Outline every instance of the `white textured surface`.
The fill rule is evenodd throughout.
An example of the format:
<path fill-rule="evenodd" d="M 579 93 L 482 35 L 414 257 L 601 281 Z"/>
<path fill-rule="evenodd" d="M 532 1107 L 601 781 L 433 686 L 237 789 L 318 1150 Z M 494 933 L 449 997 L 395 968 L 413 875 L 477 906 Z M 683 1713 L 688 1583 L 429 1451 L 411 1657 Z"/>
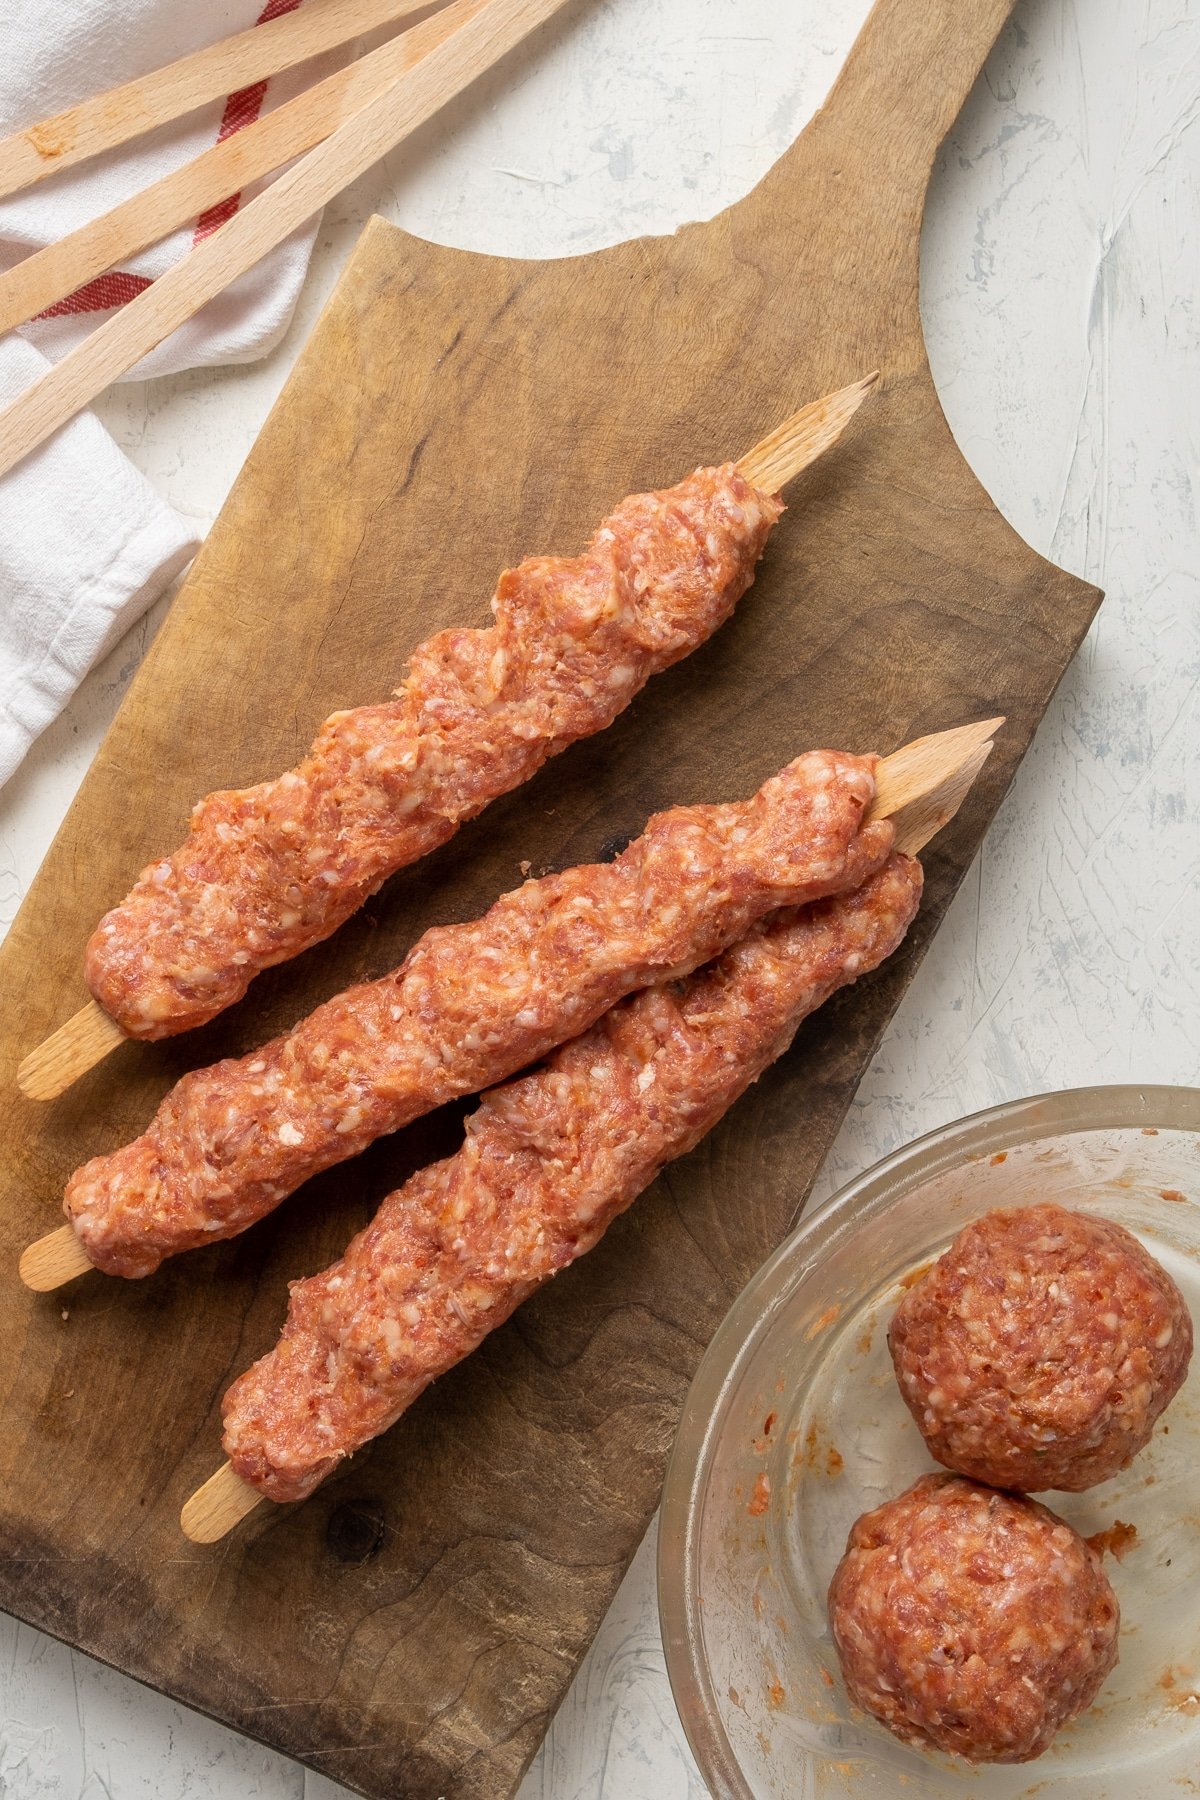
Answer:
<path fill-rule="evenodd" d="M 1199 747 L 1195 695 L 1200 672 L 1200 525 L 1197 518 L 1200 352 L 1195 293 L 1200 247 L 1200 1 L 1022 0 L 944 152 L 931 192 L 923 255 L 923 306 L 934 374 L 958 442 L 1007 517 L 1035 546 L 1108 590 L 1098 622 L 1051 709 L 1009 799 L 864 1083 L 820 1184 L 820 1194 L 915 1133 L 993 1101 L 1048 1087 L 1130 1079 L 1188 1083 L 1200 1079 L 1196 804 L 1187 778 Z M 793 137 L 822 97 L 865 9 L 862 0 L 605 0 L 577 26 L 544 33 L 519 80 L 493 84 L 331 208 L 295 326 L 266 364 L 118 391 L 100 409 L 111 429 L 174 504 L 207 524 L 216 512 L 361 224 L 373 209 L 441 242 L 532 255 L 579 251 L 711 213 L 741 195 Z M 7 1800 L 191 1800 L 329 1800 L 342 1791 L 11 1621 L 0 1621 L 0 1793 Z M 657 1637 L 651 1545 L 644 1545 L 522 1792 L 522 1800 L 693 1800 L 704 1794 L 674 1714 Z M 0 797 L 0 923 L 9 921 L 145 646 L 153 620 L 118 648 Z"/>

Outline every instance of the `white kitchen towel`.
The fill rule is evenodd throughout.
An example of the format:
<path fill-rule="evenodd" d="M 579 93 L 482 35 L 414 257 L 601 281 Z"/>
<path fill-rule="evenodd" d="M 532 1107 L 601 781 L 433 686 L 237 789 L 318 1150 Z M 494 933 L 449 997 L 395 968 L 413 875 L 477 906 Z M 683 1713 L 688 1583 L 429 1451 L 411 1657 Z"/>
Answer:
<path fill-rule="evenodd" d="M 0 136 L 234 33 L 297 9 L 298 0 L 63 0 L 0 0 Z M 0 269 L 72 230 L 173 170 L 343 63 L 348 51 L 338 51 L 210 104 L 186 117 L 0 201 Z M 318 227 L 315 221 L 303 227 L 134 367 L 125 380 L 138 380 L 194 366 L 251 360 L 269 351 L 289 324 Z M 89 284 L 22 330 L 48 357 L 56 361 L 119 304 L 142 290 L 227 217 L 236 197 Z M 265 184 L 241 195 L 242 204 Z"/>
<path fill-rule="evenodd" d="M 155 492 L 91 412 L 84 412 L 0 480 L 0 784 L 7 780 L 33 741 L 60 712 L 86 674 L 191 559 L 197 537 Z M 8 400 L 50 366 L 33 346 L 12 336 L 0 341 L 0 404 Z"/>

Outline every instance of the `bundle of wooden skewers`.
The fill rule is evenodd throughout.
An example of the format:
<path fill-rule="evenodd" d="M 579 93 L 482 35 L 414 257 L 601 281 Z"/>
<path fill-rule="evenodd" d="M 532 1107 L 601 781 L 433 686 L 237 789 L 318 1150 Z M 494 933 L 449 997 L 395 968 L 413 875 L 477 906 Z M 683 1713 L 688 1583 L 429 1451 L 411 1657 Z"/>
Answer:
<path fill-rule="evenodd" d="M 195 110 L 214 99 L 389 26 L 407 28 L 116 207 L 0 274 L 0 333 L 12 329 L 248 185 L 291 163 L 281 176 L 97 329 L 0 413 L 0 475 L 12 467 L 199 310 L 564 6 L 568 0 L 454 0 L 433 10 L 438 0 L 311 0 L 301 9 L 250 29 L 0 140 L 0 199 Z"/>

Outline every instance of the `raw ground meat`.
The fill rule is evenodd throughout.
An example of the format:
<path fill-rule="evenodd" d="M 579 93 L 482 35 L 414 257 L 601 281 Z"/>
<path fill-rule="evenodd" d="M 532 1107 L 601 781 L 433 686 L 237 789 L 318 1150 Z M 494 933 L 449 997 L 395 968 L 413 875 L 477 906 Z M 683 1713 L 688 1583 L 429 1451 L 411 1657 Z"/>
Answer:
<path fill-rule="evenodd" d="M 947 1475 L 930 1475 L 856 1522 L 830 1588 L 828 1616 L 850 1699 L 911 1745 L 953 1752 L 973 1762 L 1026 1762 L 1044 1752 L 1061 1726 L 1090 1705 L 1118 1659 L 1119 1605 L 1096 1554 L 1072 1528 L 1039 1503 Z"/>
<path fill-rule="evenodd" d="M 1111 1221 L 1049 1203 L 993 1211 L 967 1226 L 929 1272 L 909 1290 L 891 1322 L 888 1342 L 901 1392 L 934 1458 L 945 1466 L 992 1485 L 1024 1491 L 1084 1490 L 1120 1472 L 1148 1442 L 1157 1419 L 1184 1381 L 1193 1347 L 1192 1323 L 1177 1284 L 1131 1233 Z"/>
<path fill-rule="evenodd" d="M 271 1210 L 303 1181 L 446 1101 L 505 1079 L 582 1031 L 625 994 L 708 962 L 773 910 L 854 889 L 890 849 L 895 834 L 888 820 L 861 823 L 874 795 L 875 760 L 820 750 L 798 758 L 745 803 L 677 808 L 656 816 L 617 859 L 528 882 L 500 899 L 479 921 L 428 930 L 397 972 L 336 997 L 280 1038 L 250 1055 L 189 1074 L 166 1096 L 146 1133 L 133 1143 L 83 1165 L 68 1182 L 64 1207 L 90 1260 L 110 1274 L 147 1275 L 168 1255 L 238 1233 Z"/>
<path fill-rule="evenodd" d="M 346 1456 L 393 1423 L 430 1382 L 466 1355 L 540 1284 L 590 1248 L 666 1162 L 689 1150 L 790 1041 L 802 1017 L 895 950 L 916 910 L 922 885 L 919 863 L 896 855 L 854 893 L 772 916 L 710 966 L 682 981 L 648 989 L 615 1006 L 581 1037 L 555 1053 L 544 1067 L 488 1094 L 466 1125 L 466 1143 L 456 1156 L 421 1171 L 383 1201 L 373 1221 L 329 1270 L 291 1285 L 287 1323 L 277 1347 L 234 1382 L 224 1398 L 225 1448 L 237 1473 L 271 1499 L 302 1499 Z"/>

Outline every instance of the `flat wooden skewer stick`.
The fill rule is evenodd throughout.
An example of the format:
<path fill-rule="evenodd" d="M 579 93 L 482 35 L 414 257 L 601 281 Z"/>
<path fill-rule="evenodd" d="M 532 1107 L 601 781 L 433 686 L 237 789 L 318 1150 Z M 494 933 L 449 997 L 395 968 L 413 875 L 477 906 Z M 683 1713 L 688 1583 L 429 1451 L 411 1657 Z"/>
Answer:
<path fill-rule="evenodd" d="M 737 465 L 749 481 L 776 492 L 835 443 L 878 380 L 875 373 L 798 411 L 750 451 Z M 52 1100 L 127 1039 L 120 1027 L 92 1000 L 24 1058 L 17 1071 L 18 1089 L 29 1099 Z M 419 25 L 409 35 L 410 39 L 427 28 Z"/>
<path fill-rule="evenodd" d="M 276 181 L 80 343 L 0 412 L 0 475 L 8 471 L 204 305 L 250 269 L 337 194 L 408 137 L 565 4 L 567 0 L 489 0 L 487 5 L 283 174 Z"/>
<path fill-rule="evenodd" d="M 24 1058 L 18 1067 L 17 1082 L 20 1091 L 29 1099 L 50 1100 L 62 1093 L 84 1073 L 127 1040 L 126 1035 L 111 1017 L 93 1000 L 88 1003 Z"/>
<path fill-rule="evenodd" d="M 990 739 L 968 756 L 962 767 L 931 793 L 914 799 L 892 815 L 896 828 L 895 849 L 914 857 L 955 815 L 990 755 L 994 746 Z"/>
<path fill-rule="evenodd" d="M 4 197 L 218 99 L 373 31 L 426 10 L 437 0 L 311 0 L 303 9 L 236 34 L 0 139 L 0 197 Z"/>
<path fill-rule="evenodd" d="M 916 741 L 883 762 L 880 773 L 889 772 L 882 786 L 907 795 L 900 812 L 891 814 L 897 821 L 897 848 L 913 855 L 954 815 L 994 746 L 985 736 L 1004 721 L 995 719 Z M 227 1461 L 186 1502 L 179 1518 L 184 1535 L 193 1542 L 204 1545 L 218 1541 L 267 1498 L 238 1476 Z M 869 816 L 885 816 L 876 802 Z M 921 768 L 927 786 L 917 791 Z M 927 784 L 931 773 L 938 777 L 932 789 Z"/>
<path fill-rule="evenodd" d="M 0 334 L 21 324 L 92 279 L 312 147 L 389 86 L 484 5 L 487 0 L 456 0 L 455 4 L 362 57 L 55 243 L 31 254 L 0 276 Z"/>
<path fill-rule="evenodd" d="M 919 804 L 939 806 L 946 785 L 962 775 L 964 769 L 1004 723 L 1004 716 L 996 717 L 916 739 L 881 761 L 876 772 L 876 795 L 866 815 L 868 821 L 889 816 L 898 820 L 898 829 L 915 816 L 912 810 Z M 962 802 L 960 794 L 953 810 Z"/>
<path fill-rule="evenodd" d="M 867 817 L 895 816 L 897 823 L 897 846 L 913 855 L 955 813 L 991 749 L 991 735 L 1004 720 L 995 718 L 917 740 L 882 761 L 877 772 L 877 797 Z M 39 1292 L 51 1291 L 93 1267 L 71 1225 L 64 1225 L 28 1246 L 20 1259 L 19 1274 L 25 1285 Z"/>
<path fill-rule="evenodd" d="M 236 1475 L 230 1463 L 226 1462 L 187 1500 L 181 1512 L 180 1522 L 184 1535 L 193 1542 L 203 1545 L 219 1541 L 242 1519 L 267 1498 Z"/>
<path fill-rule="evenodd" d="M 862 379 L 802 409 L 753 447 L 736 465 L 747 480 L 766 492 L 776 492 L 836 442 L 857 410 L 877 384 L 880 374 L 876 370 Z"/>
<path fill-rule="evenodd" d="M 89 1270 L 93 1267 L 71 1225 L 65 1225 L 30 1244 L 21 1255 L 18 1270 L 22 1282 L 35 1292 L 50 1292 Z"/>

